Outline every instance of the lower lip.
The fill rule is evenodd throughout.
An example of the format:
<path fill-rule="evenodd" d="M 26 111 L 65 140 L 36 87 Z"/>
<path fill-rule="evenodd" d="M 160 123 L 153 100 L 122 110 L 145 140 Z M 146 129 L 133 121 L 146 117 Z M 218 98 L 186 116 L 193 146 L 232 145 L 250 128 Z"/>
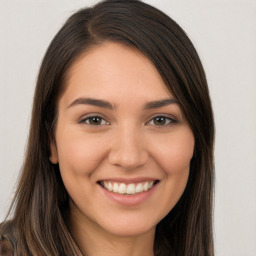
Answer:
<path fill-rule="evenodd" d="M 126 206 L 136 206 L 148 200 L 155 191 L 159 183 L 156 183 L 152 188 L 147 191 L 132 195 L 123 195 L 109 191 L 100 185 L 99 186 L 105 195 L 106 196 L 119 204 Z"/>

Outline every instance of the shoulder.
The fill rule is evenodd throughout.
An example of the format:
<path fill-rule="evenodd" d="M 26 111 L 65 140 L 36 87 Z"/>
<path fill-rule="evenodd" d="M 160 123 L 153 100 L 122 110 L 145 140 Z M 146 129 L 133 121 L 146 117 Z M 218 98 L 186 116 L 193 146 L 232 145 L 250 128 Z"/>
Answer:
<path fill-rule="evenodd" d="M 0 235 L 0 256 L 13 256 L 14 254 L 13 249 L 11 243 L 4 235 Z"/>

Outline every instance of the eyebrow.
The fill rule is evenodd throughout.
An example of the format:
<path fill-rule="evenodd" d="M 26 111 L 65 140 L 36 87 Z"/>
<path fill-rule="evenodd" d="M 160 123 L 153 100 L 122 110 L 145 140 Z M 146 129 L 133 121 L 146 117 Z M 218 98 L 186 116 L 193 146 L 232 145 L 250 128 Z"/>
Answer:
<path fill-rule="evenodd" d="M 91 105 L 100 107 L 109 109 L 113 110 L 115 108 L 112 104 L 107 101 L 99 99 L 91 98 L 79 98 L 75 100 L 68 106 L 68 108 L 73 107 L 73 106 L 82 104 L 83 105 Z"/>
<path fill-rule="evenodd" d="M 113 105 L 109 102 L 104 100 L 92 98 L 79 98 L 75 100 L 67 107 L 69 108 L 78 105 L 91 105 L 103 108 L 106 108 L 111 110 L 116 109 L 116 106 Z M 176 99 L 172 98 L 168 98 L 166 99 L 165 99 L 149 102 L 145 104 L 144 109 L 153 109 L 163 107 L 172 104 L 178 104 L 179 106 L 179 102 Z"/>
<path fill-rule="evenodd" d="M 170 98 L 166 99 L 160 100 L 149 102 L 145 105 L 144 109 L 153 109 L 162 107 L 172 104 L 176 104 L 180 105 L 179 104 L 178 100 L 177 100 L 173 98 Z"/>

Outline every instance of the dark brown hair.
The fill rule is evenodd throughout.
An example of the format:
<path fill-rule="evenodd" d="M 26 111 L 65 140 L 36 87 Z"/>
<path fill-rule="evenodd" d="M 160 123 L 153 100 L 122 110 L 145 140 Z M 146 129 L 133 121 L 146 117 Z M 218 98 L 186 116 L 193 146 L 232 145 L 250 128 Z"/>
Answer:
<path fill-rule="evenodd" d="M 212 213 L 213 183 L 214 173 L 213 160 L 214 122 L 205 73 L 197 53 L 191 42 L 179 25 L 166 15 L 148 4 L 135 0 L 108 0 L 99 3 L 92 8 L 81 9 L 70 17 L 51 42 L 41 65 L 35 93 L 30 131 L 25 161 L 12 206 L 13 212 L 13 219 L 1 225 L 0 232 L 4 232 L 14 245 L 16 255 L 77 255 L 78 251 L 69 233 L 65 223 L 65 214 L 68 208 L 68 195 L 61 179 L 58 165 L 52 165 L 49 160 L 49 137 L 53 137 L 54 126 L 57 116 L 57 103 L 58 99 L 65 89 L 65 75 L 76 59 L 83 53 L 93 47 L 107 41 L 117 42 L 137 48 L 153 63 L 164 80 L 167 86 L 178 100 L 192 130 L 195 138 L 195 144 L 194 155 L 191 162 L 189 179 L 185 191 L 177 204 L 165 218 L 157 225 L 154 250 L 156 256 L 213 256 Z"/>

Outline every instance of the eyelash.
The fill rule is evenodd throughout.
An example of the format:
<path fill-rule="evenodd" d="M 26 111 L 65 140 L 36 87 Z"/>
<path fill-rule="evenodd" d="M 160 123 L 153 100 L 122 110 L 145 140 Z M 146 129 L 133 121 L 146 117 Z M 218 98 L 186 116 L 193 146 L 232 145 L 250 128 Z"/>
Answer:
<path fill-rule="evenodd" d="M 163 124 L 158 124 L 160 125 L 154 124 L 151 125 L 158 126 L 167 126 L 177 123 L 178 121 L 172 117 L 164 115 L 158 115 L 156 116 L 155 116 L 152 118 L 151 119 L 149 122 L 146 123 L 149 124 L 158 118 L 164 119 L 165 123 Z"/>
<path fill-rule="evenodd" d="M 97 126 L 108 125 L 111 123 L 107 121 L 104 119 L 105 118 L 97 114 L 92 114 L 94 115 L 87 116 L 79 121 L 78 123 L 81 124 L 85 124 L 93 126 Z M 88 123 L 89 121 L 90 123 L 90 120 L 94 119 L 92 118 L 97 118 L 101 120 L 101 121 L 104 120 L 105 122 L 105 124 L 100 124 L 100 125 Z"/>
<path fill-rule="evenodd" d="M 150 121 L 146 122 L 147 126 L 148 124 L 150 125 L 162 127 L 160 126 L 166 126 L 174 124 L 178 122 L 177 120 L 172 117 L 164 115 L 157 115 L 150 119 Z M 106 121 L 103 117 L 97 114 L 93 114 L 93 115 L 88 116 L 82 119 L 77 123 L 81 124 L 85 124 L 93 126 L 95 126 L 110 125 L 110 122 Z M 155 120 L 156 122 L 156 118 L 162 118 L 162 121 L 164 118 L 164 124 L 149 124 L 154 122 Z M 94 124 L 90 123 L 90 119 L 92 121 L 95 117 L 101 121 L 101 124 Z M 102 124 L 102 122 L 103 121 L 106 123 Z"/>

